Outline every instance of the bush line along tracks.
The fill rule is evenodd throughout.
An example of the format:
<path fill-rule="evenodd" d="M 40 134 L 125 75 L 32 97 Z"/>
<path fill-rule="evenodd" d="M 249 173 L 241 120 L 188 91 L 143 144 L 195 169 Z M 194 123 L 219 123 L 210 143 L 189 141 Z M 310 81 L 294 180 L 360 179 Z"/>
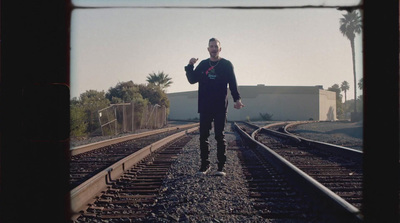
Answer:
<path fill-rule="evenodd" d="M 147 149 L 147 153 L 136 151 L 135 156 L 142 154 L 140 157 L 136 157 L 134 162 L 129 163 L 126 158 L 120 160 L 119 165 L 114 164 L 99 173 L 95 176 L 76 187 L 71 191 L 71 195 L 73 210 L 76 213 L 83 209 L 89 203 L 93 201 L 96 195 L 103 190 L 103 195 L 97 198 L 97 203 L 107 203 L 107 198 L 113 197 L 117 190 L 120 197 L 122 188 L 118 188 L 118 185 L 124 184 L 125 180 L 132 180 L 133 176 L 140 176 L 135 173 L 137 168 L 141 168 L 139 163 L 142 158 L 146 157 L 155 150 L 154 144 L 146 147 L 139 151 L 143 151 Z M 349 219 L 357 221 L 361 219 L 359 210 L 300 170 L 277 154 L 264 154 L 272 149 L 261 148 L 262 152 L 255 152 L 257 159 L 262 158 L 272 164 L 279 172 L 284 173 L 293 185 L 300 186 L 304 190 L 308 191 L 310 196 L 324 204 L 329 208 L 331 213 L 338 214 L 341 219 Z M 269 175 L 259 171 L 264 171 L 255 166 L 241 163 L 248 166 L 244 167 L 245 175 L 252 178 L 249 182 L 251 197 L 262 201 L 261 191 L 267 190 L 266 187 L 272 187 L 268 184 L 271 179 L 264 176 Z M 283 212 L 268 210 L 265 201 L 256 204 L 255 208 L 264 211 L 262 215 L 266 218 L 281 218 L 285 217 L 294 218 L 306 218 L 313 215 L 306 212 L 307 205 L 295 205 L 293 210 L 289 206 L 283 208 L 288 210 Z M 243 122 L 235 125 L 238 131 L 248 144 L 252 144 L 253 150 L 256 146 L 259 151 L 263 144 L 254 140 L 254 138 L 263 138 L 266 130 L 256 127 L 248 133 L 252 134 L 253 138 L 245 132 L 242 130 L 250 127 L 244 127 Z M 141 182 L 134 188 L 129 189 L 143 192 L 142 194 L 133 196 L 129 195 L 122 196 L 128 199 L 136 196 L 137 199 L 130 202 L 138 202 L 141 198 L 143 203 L 147 199 L 154 200 L 154 196 L 147 196 L 145 188 L 147 182 Z M 272 198 L 270 192 L 268 202 L 277 199 L 281 202 L 286 199 L 291 199 L 291 193 L 283 182 L 278 190 L 272 189 L 276 191 L 286 191 L 287 198 L 283 195 L 277 195 L 281 197 Z M 103 218 L 123 218 L 125 214 L 113 214 L 107 215 L 107 209 L 111 214 L 113 208 L 96 206 L 103 214 Z M 150 167 L 149 175 L 157 175 L 157 172 L 162 169 L 161 175 L 165 174 L 168 164 L 162 167 L 159 165 L 155 167 Z M 145 209 L 133 214 L 134 209 L 125 209 L 120 213 L 127 213 L 126 216 L 137 217 L 143 217 Z M 86 216 L 96 215 L 96 208 L 92 206 L 90 213 L 86 213 Z M 242 153 L 238 153 L 243 163 L 247 159 L 241 155 L 247 151 L 241 148 Z M 299 141 L 301 139 L 294 137 L 282 141 Z M 129 202 L 125 199 L 122 201 L 116 201 L 116 204 Z M 273 134 L 283 137 L 280 133 L 273 132 Z M 263 177 L 253 175 L 257 172 Z M 275 173 L 276 176 L 271 177 L 276 179 L 280 177 Z M 264 168 L 266 165 L 265 161 L 262 160 Z M 195 127 L 189 131 L 196 131 Z M 353 171 L 351 175 L 355 175 L 356 171 Z M 123 176 L 120 179 L 116 180 L 119 176 Z M 279 144 L 276 140 L 273 144 Z M 127 165 L 135 167 L 131 169 Z M 115 208 L 114 213 L 119 211 Z M 269 208 L 273 207 L 269 204 Z M 161 142 L 159 147 L 162 147 Z"/>

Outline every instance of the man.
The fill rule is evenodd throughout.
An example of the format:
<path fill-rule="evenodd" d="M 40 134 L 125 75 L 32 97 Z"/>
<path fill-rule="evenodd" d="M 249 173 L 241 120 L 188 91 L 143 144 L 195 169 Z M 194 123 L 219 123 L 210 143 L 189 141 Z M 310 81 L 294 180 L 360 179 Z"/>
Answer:
<path fill-rule="evenodd" d="M 209 40 L 208 51 L 211 57 L 200 62 L 198 66 L 194 70 L 194 65 L 199 58 L 191 58 L 188 65 L 185 68 L 187 78 L 190 84 L 199 83 L 198 94 L 198 111 L 200 114 L 200 153 L 201 161 L 200 174 L 206 174 L 210 171 L 209 150 L 208 138 L 212 127 L 212 122 L 214 122 L 214 126 L 215 138 L 217 142 L 217 150 L 218 168 L 216 175 L 224 176 L 227 174 L 222 170 L 226 161 L 226 144 L 224 132 L 228 104 L 227 93 L 227 87 L 228 83 L 234 102 L 234 108 L 239 109 L 245 106 L 241 102 L 240 94 L 238 92 L 236 79 L 232 63 L 225 59 L 220 57 L 221 47 L 219 40 L 212 38 Z"/>

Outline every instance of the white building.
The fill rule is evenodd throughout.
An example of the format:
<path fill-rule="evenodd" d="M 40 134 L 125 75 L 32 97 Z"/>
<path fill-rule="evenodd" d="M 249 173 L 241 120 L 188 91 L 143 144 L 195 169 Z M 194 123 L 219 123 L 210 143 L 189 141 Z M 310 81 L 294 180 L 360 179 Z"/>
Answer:
<path fill-rule="evenodd" d="M 336 120 L 336 93 L 331 91 L 323 90 L 321 86 L 272 86 L 259 85 L 255 86 L 239 86 L 239 91 L 241 95 L 242 101 L 245 107 L 239 110 L 233 108 L 233 101 L 228 90 L 229 97 L 228 118 L 229 121 L 243 121 L 248 119 L 253 120 L 260 120 L 260 113 L 263 114 L 267 113 L 271 115 L 273 120 Z M 169 93 L 168 97 L 170 101 L 170 110 L 169 119 L 174 120 L 183 120 L 198 119 L 199 115 L 197 112 L 197 99 L 198 95 L 197 91 L 188 91 L 190 92 Z"/>

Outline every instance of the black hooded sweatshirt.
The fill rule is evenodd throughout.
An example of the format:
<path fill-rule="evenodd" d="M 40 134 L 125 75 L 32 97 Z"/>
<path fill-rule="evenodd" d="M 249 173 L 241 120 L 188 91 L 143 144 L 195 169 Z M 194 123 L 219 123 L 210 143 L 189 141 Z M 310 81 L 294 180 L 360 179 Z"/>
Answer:
<path fill-rule="evenodd" d="M 228 60 L 221 58 L 218 62 L 214 62 L 209 59 L 202 60 L 195 69 L 193 65 L 188 64 L 185 68 L 187 79 L 192 84 L 199 83 L 198 92 L 198 113 L 214 113 L 227 112 L 228 103 L 227 90 L 227 86 L 229 83 L 229 88 L 232 96 L 235 102 L 240 99 L 240 94 L 238 90 L 236 79 L 232 63 Z"/>

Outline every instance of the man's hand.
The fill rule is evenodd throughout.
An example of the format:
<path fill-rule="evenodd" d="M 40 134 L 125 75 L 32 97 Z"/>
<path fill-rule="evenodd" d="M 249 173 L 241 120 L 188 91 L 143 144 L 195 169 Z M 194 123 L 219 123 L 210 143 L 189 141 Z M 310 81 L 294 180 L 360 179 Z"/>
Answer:
<path fill-rule="evenodd" d="M 189 60 L 189 64 L 192 65 L 193 65 L 197 62 L 198 58 L 192 58 Z"/>
<path fill-rule="evenodd" d="M 242 109 L 240 108 L 244 107 L 244 105 L 241 101 L 240 99 L 236 101 L 234 105 L 234 108 L 238 109 Z"/>

